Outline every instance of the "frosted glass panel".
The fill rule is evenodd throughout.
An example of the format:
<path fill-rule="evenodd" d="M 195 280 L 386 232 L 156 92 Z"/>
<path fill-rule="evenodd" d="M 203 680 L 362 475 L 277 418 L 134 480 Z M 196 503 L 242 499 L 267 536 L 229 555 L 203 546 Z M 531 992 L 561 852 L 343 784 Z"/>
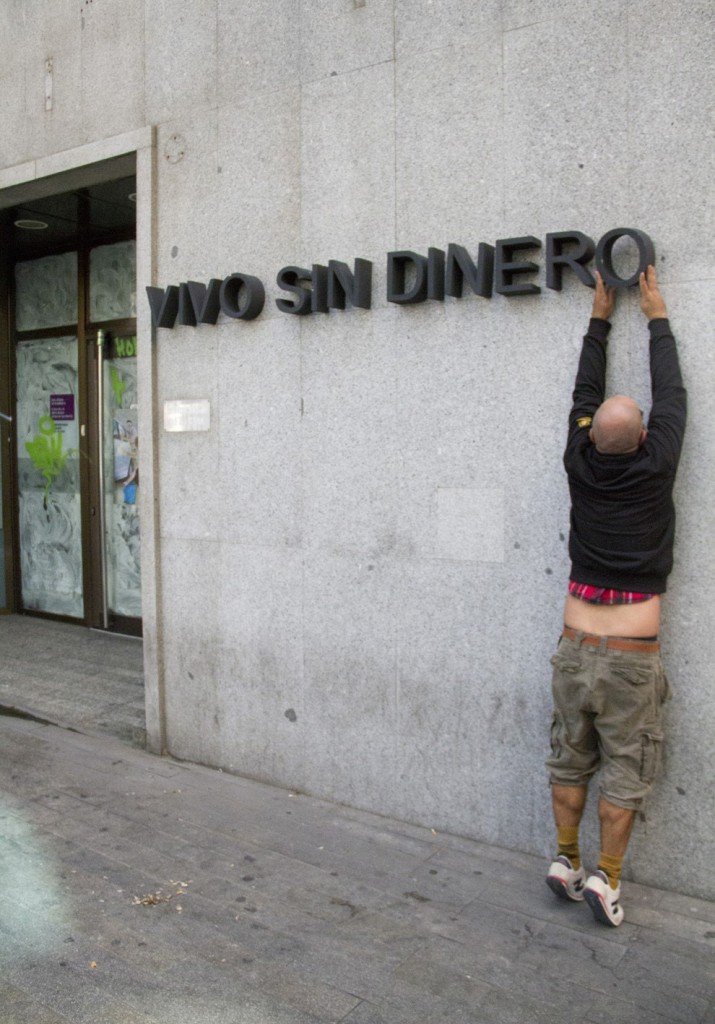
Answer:
<path fill-rule="evenodd" d="M 107 580 L 107 604 L 109 611 L 119 615 L 141 617 L 140 543 L 139 528 L 138 427 L 136 337 L 112 338 L 110 356 L 104 363 L 104 469 L 105 491 L 104 497 Z"/>
<path fill-rule="evenodd" d="M 90 319 L 94 322 L 99 322 L 136 316 L 136 248 L 134 240 L 99 247 L 91 250 L 90 257 Z"/>
<path fill-rule="evenodd" d="M 4 458 L 5 446 L 4 428 L 0 420 L 0 610 L 6 606 L 5 573 L 4 537 L 3 524 L 3 500 L 2 477 L 2 462 Z"/>
<path fill-rule="evenodd" d="M 77 252 L 71 252 L 18 263 L 15 268 L 16 296 L 16 329 L 22 331 L 72 324 L 77 323 Z"/>
<path fill-rule="evenodd" d="M 79 460 L 77 342 L 74 336 L 22 342 L 17 348 L 17 420 L 20 553 L 23 607 L 29 609 L 79 617 L 83 615 L 81 522 Z"/>

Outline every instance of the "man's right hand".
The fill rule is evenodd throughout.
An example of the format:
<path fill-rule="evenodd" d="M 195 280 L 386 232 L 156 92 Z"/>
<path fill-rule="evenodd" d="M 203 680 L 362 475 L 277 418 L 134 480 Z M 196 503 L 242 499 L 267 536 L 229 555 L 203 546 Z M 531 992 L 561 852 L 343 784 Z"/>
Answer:
<path fill-rule="evenodd" d="M 655 269 L 653 265 L 648 265 L 646 273 L 641 273 L 639 278 L 640 294 L 640 305 L 643 312 L 649 321 L 653 319 L 668 317 L 666 306 L 657 284 Z"/>
<path fill-rule="evenodd" d="M 607 320 L 613 315 L 616 297 L 616 289 L 613 287 L 606 287 L 600 274 L 596 269 L 595 274 L 596 284 L 595 293 L 592 310 L 592 317 Z"/>

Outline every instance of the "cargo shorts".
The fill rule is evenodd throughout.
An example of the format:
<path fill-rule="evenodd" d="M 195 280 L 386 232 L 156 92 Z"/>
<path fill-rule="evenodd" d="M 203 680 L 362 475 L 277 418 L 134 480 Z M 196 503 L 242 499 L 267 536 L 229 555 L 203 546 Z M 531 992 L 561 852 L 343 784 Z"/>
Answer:
<path fill-rule="evenodd" d="M 552 689 L 554 709 L 551 730 L 551 754 L 547 760 L 551 784 L 584 786 L 601 767 L 600 792 L 609 802 L 624 808 L 637 809 L 651 788 L 660 764 L 663 739 L 663 705 L 672 693 L 662 665 L 658 645 L 654 642 L 652 651 L 626 651 L 607 649 L 603 637 L 599 646 L 583 643 L 584 633 L 579 632 L 573 640 L 562 636 L 551 660 L 553 667 Z"/>

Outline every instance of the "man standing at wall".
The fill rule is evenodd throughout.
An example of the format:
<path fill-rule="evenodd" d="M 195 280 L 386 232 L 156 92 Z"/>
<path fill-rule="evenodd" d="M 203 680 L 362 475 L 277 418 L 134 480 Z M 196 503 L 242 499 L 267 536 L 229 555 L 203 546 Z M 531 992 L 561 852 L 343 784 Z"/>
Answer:
<path fill-rule="evenodd" d="M 606 288 L 598 272 L 591 320 L 580 357 L 564 459 L 572 502 L 569 547 L 572 565 L 564 613 L 564 630 L 552 662 L 554 710 L 549 766 L 558 851 L 547 875 L 547 883 L 559 897 L 577 901 L 586 899 L 597 921 L 617 927 L 624 918 L 619 894 L 621 869 L 636 811 L 650 790 L 658 766 L 662 739 L 662 705 L 669 695 L 669 685 L 661 664 L 658 637 L 661 599 L 672 564 L 675 512 L 671 496 L 686 423 L 686 400 L 675 343 L 652 265 L 640 277 L 640 305 L 649 325 L 652 404 L 647 429 L 635 400 L 618 394 L 604 401 L 607 339 L 615 303 L 615 289 Z M 601 842 L 598 870 L 587 879 L 579 856 L 578 830 L 586 800 L 588 781 L 601 766 L 599 810 Z"/>

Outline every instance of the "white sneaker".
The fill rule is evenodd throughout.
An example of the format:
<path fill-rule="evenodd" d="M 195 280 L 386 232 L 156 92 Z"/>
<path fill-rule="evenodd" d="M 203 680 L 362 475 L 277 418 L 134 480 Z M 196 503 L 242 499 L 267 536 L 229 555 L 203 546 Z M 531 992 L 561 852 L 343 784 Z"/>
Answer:
<path fill-rule="evenodd" d="M 596 873 L 588 878 L 584 892 L 585 898 L 593 914 L 596 921 L 614 927 L 619 926 L 623 920 L 624 913 L 620 903 L 621 888 L 620 883 L 615 890 L 611 887 L 606 874 L 600 868 Z"/>
<path fill-rule="evenodd" d="M 565 855 L 559 855 L 551 864 L 548 872 L 546 883 L 559 898 L 575 901 L 582 901 L 584 897 L 584 889 L 586 878 L 583 864 L 578 870 L 574 870 L 570 861 Z"/>

